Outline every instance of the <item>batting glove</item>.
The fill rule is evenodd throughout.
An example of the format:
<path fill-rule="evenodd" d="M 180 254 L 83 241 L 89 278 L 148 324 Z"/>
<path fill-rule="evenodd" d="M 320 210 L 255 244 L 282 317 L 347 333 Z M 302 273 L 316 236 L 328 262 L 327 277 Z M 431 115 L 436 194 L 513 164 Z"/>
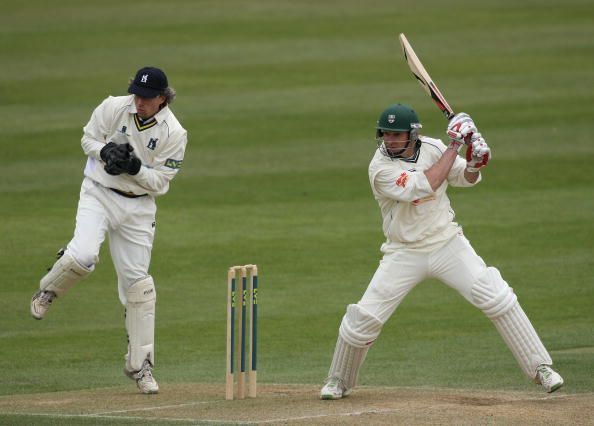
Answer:
<path fill-rule="evenodd" d="M 467 164 L 466 169 L 470 172 L 478 172 L 482 167 L 486 166 L 491 156 L 491 151 L 485 140 L 482 137 L 481 133 L 475 132 L 471 138 L 471 143 L 467 146 L 466 155 Z"/>
<path fill-rule="evenodd" d="M 469 115 L 465 113 L 457 113 L 450 121 L 446 132 L 451 140 L 466 144 L 468 144 L 472 141 L 470 139 L 473 133 L 477 132 L 477 129 L 473 121 Z"/>

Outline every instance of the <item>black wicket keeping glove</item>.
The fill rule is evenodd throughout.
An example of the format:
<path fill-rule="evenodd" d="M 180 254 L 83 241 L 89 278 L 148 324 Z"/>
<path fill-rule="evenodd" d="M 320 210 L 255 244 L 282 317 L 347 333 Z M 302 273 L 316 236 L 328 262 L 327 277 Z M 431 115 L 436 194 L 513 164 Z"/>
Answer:
<path fill-rule="evenodd" d="M 132 176 L 136 175 L 140 171 L 140 167 L 142 167 L 142 163 L 138 157 L 131 152 L 135 150 L 127 142 L 127 146 L 129 150 L 127 154 L 128 154 L 127 158 L 120 159 L 115 161 L 115 165 L 124 172 Z"/>
<path fill-rule="evenodd" d="M 129 153 L 134 149 L 128 144 L 117 144 L 112 141 L 108 143 L 101 149 L 100 154 L 101 159 L 107 164 L 114 161 L 129 158 Z"/>
<path fill-rule="evenodd" d="M 111 175 L 118 175 L 128 172 L 128 169 L 122 165 L 130 160 L 131 153 L 133 150 L 132 146 L 128 143 L 124 144 L 117 144 L 112 141 L 105 145 L 100 152 L 100 157 L 105 163 L 104 170 Z"/>

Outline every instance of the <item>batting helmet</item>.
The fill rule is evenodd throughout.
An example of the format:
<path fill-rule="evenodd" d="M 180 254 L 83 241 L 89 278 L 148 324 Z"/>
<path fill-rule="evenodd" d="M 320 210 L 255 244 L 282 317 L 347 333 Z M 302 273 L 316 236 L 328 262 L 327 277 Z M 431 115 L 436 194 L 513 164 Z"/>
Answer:
<path fill-rule="evenodd" d="M 416 145 L 419 138 L 419 130 L 422 126 L 420 123 L 417 113 L 409 106 L 402 104 L 393 104 L 386 108 L 381 114 L 376 125 L 376 140 L 381 149 L 383 145 L 383 132 L 409 132 L 409 141 Z M 401 152 L 397 154 L 389 154 L 385 148 L 381 151 L 386 155 L 393 157 L 398 157 Z"/>

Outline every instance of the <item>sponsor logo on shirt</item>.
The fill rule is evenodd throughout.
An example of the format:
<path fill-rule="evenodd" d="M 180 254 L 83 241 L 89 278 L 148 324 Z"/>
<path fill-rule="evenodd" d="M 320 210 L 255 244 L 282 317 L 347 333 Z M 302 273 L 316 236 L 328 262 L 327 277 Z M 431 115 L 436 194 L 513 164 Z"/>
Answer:
<path fill-rule="evenodd" d="M 406 172 L 402 172 L 398 178 L 396 179 L 395 184 L 403 188 L 405 187 L 407 182 L 409 178 L 409 176 Z"/>
<path fill-rule="evenodd" d="M 181 167 L 183 160 L 177 160 L 169 158 L 170 159 L 167 159 L 164 165 L 169 168 L 176 169 L 182 168 Z"/>

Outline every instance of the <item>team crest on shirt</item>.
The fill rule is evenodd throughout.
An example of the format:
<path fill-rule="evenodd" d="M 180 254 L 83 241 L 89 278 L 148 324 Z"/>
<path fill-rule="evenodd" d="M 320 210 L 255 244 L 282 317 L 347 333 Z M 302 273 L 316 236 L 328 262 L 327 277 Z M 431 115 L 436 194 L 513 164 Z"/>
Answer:
<path fill-rule="evenodd" d="M 396 115 L 394 114 L 389 114 L 388 117 L 388 123 L 392 124 L 393 123 L 396 121 Z"/>
<path fill-rule="evenodd" d="M 150 139 L 147 146 L 148 149 L 155 150 L 158 139 L 159 138 L 150 138 Z"/>
<path fill-rule="evenodd" d="M 398 178 L 396 179 L 395 184 L 403 188 L 405 187 L 407 182 L 409 178 L 409 176 L 406 172 L 402 172 Z"/>

